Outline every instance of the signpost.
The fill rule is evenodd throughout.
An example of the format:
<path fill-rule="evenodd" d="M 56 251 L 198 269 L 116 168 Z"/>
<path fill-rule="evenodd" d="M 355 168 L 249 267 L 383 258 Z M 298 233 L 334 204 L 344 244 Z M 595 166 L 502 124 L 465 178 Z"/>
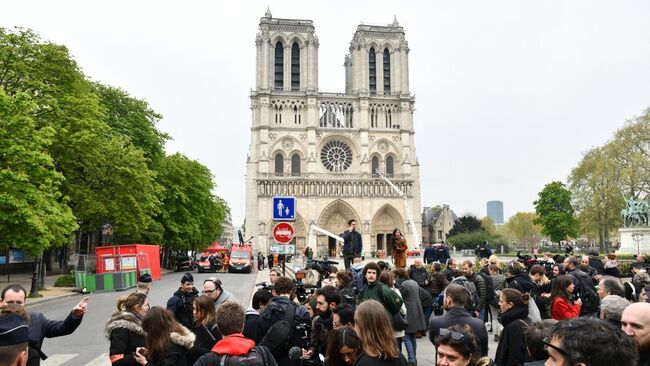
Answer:
<path fill-rule="evenodd" d="M 295 232 L 293 227 L 290 223 L 286 222 L 280 222 L 274 227 L 273 232 L 274 238 L 278 243 L 283 244 L 288 244 L 293 239 Z"/>
<path fill-rule="evenodd" d="M 277 196 L 273 198 L 273 220 L 280 221 L 295 221 L 296 217 L 295 206 L 296 208 L 296 201 L 295 197 L 289 196 Z"/>

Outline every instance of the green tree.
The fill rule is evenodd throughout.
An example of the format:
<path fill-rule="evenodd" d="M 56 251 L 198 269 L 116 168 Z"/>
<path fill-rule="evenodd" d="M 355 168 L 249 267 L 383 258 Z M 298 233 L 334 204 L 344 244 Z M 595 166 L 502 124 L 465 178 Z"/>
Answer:
<path fill-rule="evenodd" d="M 470 215 L 466 215 L 457 218 L 454 223 L 454 225 L 447 236 L 452 236 L 459 233 L 467 233 L 482 230 L 482 222 L 477 217 Z"/>
<path fill-rule="evenodd" d="M 650 195 L 650 110 L 646 110 L 642 116 L 628 122 L 614 134 L 613 138 L 604 145 L 588 151 L 583 157 L 577 167 L 573 169 L 569 178 L 569 182 L 573 195 L 573 202 L 578 215 L 580 233 L 592 238 L 597 237 L 602 250 L 606 250 L 612 234 L 622 223 L 620 212 L 625 205 L 623 197 L 631 197 L 635 199 L 642 199 Z"/>
<path fill-rule="evenodd" d="M 162 196 L 162 208 L 157 220 L 164 229 L 163 241 L 167 249 L 178 250 L 189 250 L 215 240 L 222 233 L 222 225 L 228 208 L 224 201 L 212 194 L 214 184 L 212 175 L 207 167 L 180 154 L 176 153 L 161 160 L 158 175 L 158 181 L 164 189 Z"/>
<path fill-rule="evenodd" d="M 623 198 L 621 194 L 615 160 L 610 156 L 611 150 L 606 148 L 595 148 L 585 154 L 582 160 L 577 167 L 573 169 L 569 178 L 569 183 L 572 193 L 574 207 L 576 208 L 579 228 L 580 233 L 592 238 L 598 237 L 601 250 L 605 251 L 610 235 L 620 224 L 619 212 L 623 206 Z"/>
<path fill-rule="evenodd" d="M 556 181 L 546 185 L 543 190 L 539 192 L 538 199 L 534 203 L 538 217 L 534 222 L 542 225 L 542 233 L 550 237 L 553 242 L 558 242 L 569 237 L 575 237 L 577 233 L 577 221 L 574 215 L 574 210 L 571 203 L 571 193 L 562 182 Z"/>
<path fill-rule="evenodd" d="M 497 229 L 496 225 L 493 220 L 488 216 L 486 216 L 481 219 L 481 229 L 483 230 L 490 235 L 496 234 L 497 230 Z"/>
<path fill-rule="evenodd" d="M 99 96 L 100 101 L 105 109 L 104 120 L 111 128 L 113 133 L 116 133 L 126 137 L 136 146 L 144 151 L 145 157 L 149 159 L 151 166 L 164 156 L 164 148 L 166 140 L 170 138 L 168 134 L 158 131 L 154 125 L 163 117 L 154 111 L 146 101 L 137 99 L 132 97 L 126 92 L 121 89 L 96 83 L 93 83 L 95 91 Z"/>
<path fill-rule="evenodd" d="M 505 231 L 511 239 L 523 244 L 530 248 L 531 247 L 540 242 L 541 238 L 542 227 L 534 222 L 538 216 L 533 212 L 517 212 L 516 214 L 509 218 L 505 225 Z"/>
<path fill-rule="evenodd" d="M 82 192 L 84 200 L 83 204 L 75 206 L 78 217 L 90 231 L 100 227 L 105 223 L 111 223 L 114 228 L 114 243 L 138 242 L 145 238 L 148 231 L 155 227 L 154 218 L 160 207 L 159 195 L 161 188 L 156 182 L 155 173 L 148 168 L 146 159 L 143 151 L 133 146 L 127 138 L 117 135 L 108 137 L 102 147 L 103 155 L 97 159 L 93 165 L 86 168 L 85 175 L 77 178 L 81 180 L 79 186 L 74 187 L 75 191 Z"/>
<path fill-rule="evenodd" d="M 77 227 L 73 214 L 59 190 L 64 177 L 55 170 L 53 160 L 47 151 L 54 133 L 52 128 L 37 129 L 33 117 L 33 111 L 37 108 L 37 104 L 31 101 L 29 96 L 21 92 L 9 97 L 0 87 L 0 153 L 0 247 L 9 248 L 13 247 L 22 249 L 33 255 L 39 255 L 48 247 L 65 244 L 68 237 Z"/>

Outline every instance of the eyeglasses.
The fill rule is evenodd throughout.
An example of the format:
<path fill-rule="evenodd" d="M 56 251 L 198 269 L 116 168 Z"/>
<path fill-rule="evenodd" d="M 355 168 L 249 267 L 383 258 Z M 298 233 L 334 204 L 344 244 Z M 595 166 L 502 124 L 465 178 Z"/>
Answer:
<path fill-rule="evenodd" d="M 462 333 L 454 331 L 452 331 L 446 328 L 442 328 L 439 330 L 439 334 L 442 336 L 446 336 L 450 335 L 453 340 L 458 341 L 462 340 L 463 339 L 465 335 Z"/>
<path fill-rule="evenodd" d="M 552 348 L 562 354 L 563 356 L 568 357 L 570 357 L 569 356 L 568 352 L 550 343 L 551 339 L 548 337 L 543 339 L 544 349 L 547 350 L 548 350 L 549 347 Z"/>
<path fill-rule="evenodd" d="M 215 289 L 211 290 L 203 290 L 202 293 L 205 294 L 209 294 L 217 290 Z"/>

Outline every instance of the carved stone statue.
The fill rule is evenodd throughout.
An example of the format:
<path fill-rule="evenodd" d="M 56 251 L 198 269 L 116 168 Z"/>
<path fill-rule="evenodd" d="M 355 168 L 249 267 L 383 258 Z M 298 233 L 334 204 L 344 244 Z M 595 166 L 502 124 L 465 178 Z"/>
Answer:
<path fill-rule="evenodd" d="M 623 219 L 624 227 L 648 226 L 649 222 L 648 220 L 650 211 L 648 203 L 643 199 L 635 200 L 632 198 L 628 198 L 623 197 L 627 206 L 621 210 L 621 216 Z"/>

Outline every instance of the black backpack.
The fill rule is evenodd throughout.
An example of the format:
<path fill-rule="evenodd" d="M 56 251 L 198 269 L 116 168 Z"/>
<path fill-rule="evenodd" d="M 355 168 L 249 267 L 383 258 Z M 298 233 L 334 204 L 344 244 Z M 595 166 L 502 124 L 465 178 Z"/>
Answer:
<path fill-rule="evenodd" d="M 578 270 L 569 273 L 579 280 L 579 285 L 575 292 L 576 294 L 582 301 L 581 315 L 591 312 L 597 311 L 600 305 L 600 299 L 594 290 L 591 284 L 591 280 L 585 272 Z"/>
<path fill-rule="evenodd" d="M 475 284 L 463 276 L 452 279 L 451 284 L 456 284 L 464 287 L 468 295 L 468 297 L 465 305 L 465 309 L 471 314 L 478 308 L 480 299 L 479 300 L 479 295 Z M 440 293 L 444 295 L 444 291 Z"/>
<path fill-rule="evenodd" d="M 289 304 L 282 318 L 271 326 L 260 342 L 259 345 L 267 347 L 276 358 L 281 356 L 288 351 L 292 344 L 291 341 L 292 337 L 291 337 L 294 332 L 294 321 L 297 305 L 293 304 Z"/>
<path fill-rule="evenodd" d="M 478 272 L 477 275 L 481 276 L 484 280 L 486 289 L 486 296 L 485 303 L 489 305 L 492 304 L 492 305 L 496 305 L 498 304 L 494 287 L 493 280 L 490 276 L 482 272 Z"/>

